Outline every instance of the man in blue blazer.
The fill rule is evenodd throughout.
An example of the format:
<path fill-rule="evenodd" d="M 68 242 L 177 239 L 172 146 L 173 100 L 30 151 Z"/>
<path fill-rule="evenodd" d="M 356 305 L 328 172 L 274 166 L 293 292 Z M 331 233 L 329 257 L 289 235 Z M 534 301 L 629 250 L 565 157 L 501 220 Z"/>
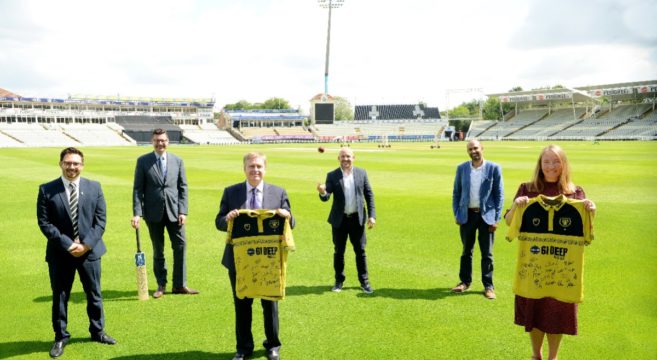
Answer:
<path fill-rule="evenodd" d="M 332 227 L 332 238 L 334 246 L 334 261 L 335 283 L 331 291 L 341 292 L 345 280 L 344 267 L 344 255 L 348 237 L 352 245 L 356 256 L 356 265 L 361 289 L 368 294 L 373 292 L 369 279 L 365 250 L 366 244 L 365 223 L 370 229 L 375 225 L 376 219 L 374 196 L 366 171 L 361 168 L 353 166 L 355 155 L 349 147 L 342 147 L 338 156 L 340 167 L 328 173 L 324 184 L 318 184 L 317 189 L 319 193 L 320 200 L 324 202 L 328 201 L 333 193 L 333 201 L 328 220 Z"/>
<path fill-rule="evenodd" d="M 93 341 L 112 345 L 117 342 L 104 332 L 104 315 L 101 288 L 101 256 L 107 251 L 102 238 L 106 223 L 106 205 L 100 183 L 79 177 L 85 165 L 83 154 L 79 149 L 68 147 L 61 152 L 59 164 L 62 170 L 62 176 L 48 183 L 40 185 L 37 202 L 37 220 L 41 231 L 47 239 L 46 260 L 48 264 L 52 293 L 52 324 L 55 335 L 55 341 L 50 351 L 50 356 L 54 358 L 61 356 L 71 336 L 67 329 L 67 306 L 76 272 L 79 274 L 87 300 L 87 313 L 90 321 L 89 330 Z"/>
<path fill-rule="evenodd" d="M 182 159 L 166 151 L 169 141 L 166 131 L 162 129 L 154 129 L 152 136 L 154 151 L 138 158 L 135 170 L 133 190 L 133 217 L 130 223 L 134 229 L 139 228 L 141 216 L 146 221 L 153 246 L 153 267 L 158 286 L 157 290 L 153 294 L 153 298 L 160 298 L 165 294 L 167 281 L 167 268 L 164 253 L 164 228 L 168 232 L 173 252 L 173 281 L 172 294 L 198 294 L 198 291 L 187 287 L 186 270 L 186 247 L 185 226 L 188 209 L 188 188 L 184 164 Z"/>
<path fill-rule="evenodd" d="M 458 293 L 468 290 L 472 281 L 472 260 L 475 241 L 477 238 L 482 258 L 481 263 L 482 281 L 486 298 L 495 299 L 493 279 L 493 255 L 494 233 L 501 218 L 503 203 L 503 187 L 502 170 L 500 166 L 483 158 L 483 145 L 475 139 L 468 142 L 467 151 L 472 161 L 462 163 L 457 167 L 453 190 L 452 205 L 456 222 L 460 227 L 460 233 L 463 249 L 460 261 L 459 284 L 451 290 Z"/>
<path fill-rule="evenodd" d="M 252 152 L 246 154 L 243 159 L 244 172 L 246 177 L 246 181 L 235 184 L 224 189 L 218 213 L 215 220 L 216 228 L 221 231 L 227 231 L 228 222 L 239 215 L 239 209 L 266 209 L 275 210 L 279 216 L 290 219 L 290 224 L 293 229 L 296 221 L 291 213 L 290 202 L 286 192 L 283 188 L 263 182 L 266 171 L 266 155 L 259 153 Z M 228 270 L 232 290 L 235 309 L 236 353 L 233 360 L 243 360 L 252 355 L 254 348 L 254 343 L 251 330 L 253 298 L 239 299 L 236 295 L 235 287 L 236 281 L 236 271 L 234 261 L 233 244 L 226 244 L 223 255 L 222 263 Z M 278 302 L 261 299 L 266 340 L 263 344 L 267 351 L 267 359 L 276 360 L 280 358 L 279 351 L 281 344 L 279 336 Z"/>

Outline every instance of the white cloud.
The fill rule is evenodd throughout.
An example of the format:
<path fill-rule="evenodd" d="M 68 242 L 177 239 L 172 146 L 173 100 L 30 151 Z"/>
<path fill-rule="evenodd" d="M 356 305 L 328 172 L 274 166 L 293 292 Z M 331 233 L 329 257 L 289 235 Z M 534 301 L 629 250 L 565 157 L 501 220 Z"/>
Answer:
<path fill-rule="evenodd" d="M 286 98 L 294 105 L 307 109 L 309 98 L 324 91 L 327 12 L 314 1 L 274 0 L 228 1 L 118 1 L 92 2 L 81 0 L 41 1 L 34 0 L 6 0 L 0 2 L 0 87 L 25 95 L 64 97 L 70 93 L 137 96 L 216 97 L 218 105 L 243 99 L 254 102 L 276 96 Z M 486 93 L 504 91 L 514 86 L 526 88 L 558 84 L 571 86 L 654 79 L 657 72 L 657 26 L 650 16 L 657 7 L 656 0 L 586 0 L 573 2 L 558 0 L 552 2 L 512 0 L 443 3 L 431 0 L 410 0 L 400 3 L 371 0 L 347 0 L 342 7 L 333 11 L 328 85 L 330 94 L 346 97 L 354 104 L 427 102 L 431 106 L 446 106 L 446 89 L 483 88 Z M 478 94 L 461 94 L 449 98 L 451 107 Z"/>

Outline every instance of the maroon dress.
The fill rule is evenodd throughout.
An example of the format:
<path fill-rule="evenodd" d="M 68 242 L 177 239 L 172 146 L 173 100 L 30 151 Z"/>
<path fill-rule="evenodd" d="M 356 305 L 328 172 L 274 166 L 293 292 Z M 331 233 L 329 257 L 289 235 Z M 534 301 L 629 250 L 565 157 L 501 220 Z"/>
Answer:
<path fill-rule="evenodd" d="M 525 331 L 530 332 L 533 328 L 537 328 L 543 332 L 551 334 L 560 334 L 577 335 L 578 329 L 577 324 L 578 304 L 563 302 L 549 297 L 538 299 L 531 299 L 516 295 L 515 298 L 515 324 L 525 327 Z M 520 196 L 535 197 L 541 194 L 548 196 L 554 196 L 561 195 L 557 183 L 546 183 L 544 189 L 541 193 L 528 191 L 527 184 L 522 184 L 515 195 L 514 200 Z M 575 193 L 571 194 L 564 194 L 566 197 L 576 199 L 585 199 L 585 194 L 583 188 L 577 187 Z"/>

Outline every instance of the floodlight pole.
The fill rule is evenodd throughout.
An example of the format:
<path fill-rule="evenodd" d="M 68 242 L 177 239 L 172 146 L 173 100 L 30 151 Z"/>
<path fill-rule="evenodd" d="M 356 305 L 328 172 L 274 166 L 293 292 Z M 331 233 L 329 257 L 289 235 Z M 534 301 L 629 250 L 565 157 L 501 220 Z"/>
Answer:
<path fill-rule="evenodd" d="M 324 8 L 328 8 L 328 18 L 327 37 L 326 48 L 325 69 L 324 90 L 324 94 L 328 97 L 328 85 L 329 63 L 330 43 L 331 21 L 332 8 L 337 8 L 343 5 L 344 0 L 318 0 L 320 7 Z"/>

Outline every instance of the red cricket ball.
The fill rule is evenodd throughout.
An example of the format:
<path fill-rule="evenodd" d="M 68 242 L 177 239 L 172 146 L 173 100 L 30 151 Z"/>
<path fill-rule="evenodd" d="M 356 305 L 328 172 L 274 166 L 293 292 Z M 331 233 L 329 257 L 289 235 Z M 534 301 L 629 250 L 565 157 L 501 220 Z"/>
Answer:
<path fill-rule="evenodd" d="M 325 152 L 325 148 L 323 146 L 319 146 L 321 147 L 317 147 L 319 148 L 317 149 L 319 153 L 323 153 Z"/>

